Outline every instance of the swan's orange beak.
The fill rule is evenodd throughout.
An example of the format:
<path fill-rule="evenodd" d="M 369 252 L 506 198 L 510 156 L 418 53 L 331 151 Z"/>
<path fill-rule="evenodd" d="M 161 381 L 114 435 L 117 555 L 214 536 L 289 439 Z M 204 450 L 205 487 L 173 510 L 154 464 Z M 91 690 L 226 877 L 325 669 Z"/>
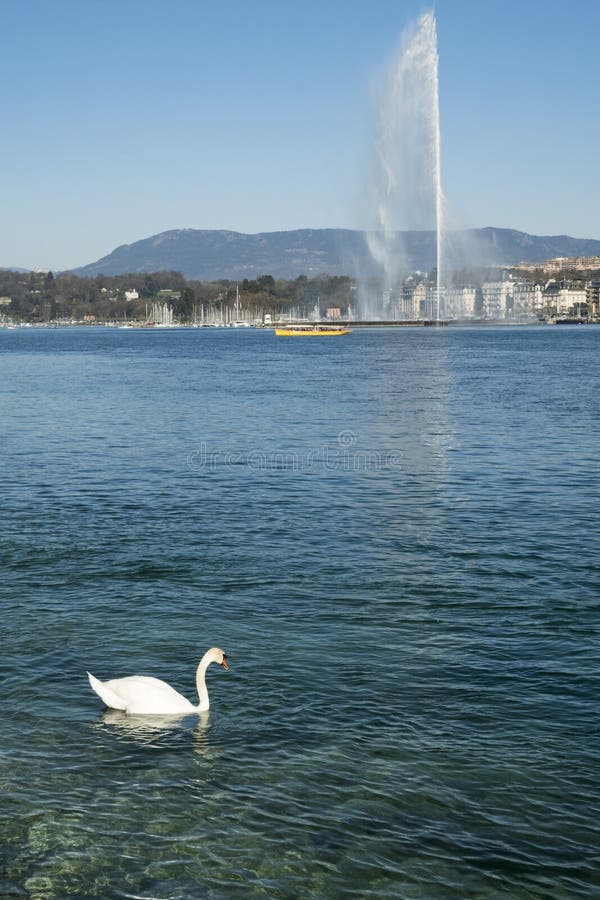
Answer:
<path fill-rule="evenodd" d="M 224 654 L 223 657 L 221 664 L 224 669 L 227 670 L 229 669 L 229 665 L 228 665 L 226 656 Z"/>

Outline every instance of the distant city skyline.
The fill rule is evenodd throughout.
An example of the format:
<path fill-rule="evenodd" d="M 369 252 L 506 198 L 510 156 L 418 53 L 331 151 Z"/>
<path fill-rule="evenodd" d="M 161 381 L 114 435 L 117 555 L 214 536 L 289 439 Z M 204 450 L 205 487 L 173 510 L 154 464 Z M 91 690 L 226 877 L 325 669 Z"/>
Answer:
<path fill-rule="evenodd" d="M 70 0 L 7 0 L 3 5 L 3 53 L 0 59 L 4 122 L 0 167 L 3 212 L 0 236 L 0 265 L 61 270 L 90 263 L 122 245 L 174 228 L 215 228 L 251 233 L 310 227 L 368 228 L 363 192 L 371 153 L 374 86 L 383 66 L 396 53 L 403 29 L 432 4 L 384 0 L 371 4 L 337 0 L 324 4 L 309 0 L 298 6 L 263 0 L 254 3 L 144 0 L 83 4 Z M 590 0 L 541 4 L 529 0 L 483 3 L 472 0 L 441 0 L 435 6 L 438 30 L 443 184 L 452 225 L 459 228 L 506 227 L 536 234 L 600 238 L 597 159 L 600 134 L 595 47 L 600 8 Z"/>

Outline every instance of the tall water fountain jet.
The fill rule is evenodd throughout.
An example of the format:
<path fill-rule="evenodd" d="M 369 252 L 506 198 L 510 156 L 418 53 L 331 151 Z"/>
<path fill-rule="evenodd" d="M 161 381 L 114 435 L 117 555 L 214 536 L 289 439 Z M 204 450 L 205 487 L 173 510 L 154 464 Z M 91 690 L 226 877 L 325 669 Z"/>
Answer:
<path fill-rule="evenodd" d="M 431 11 L 424 14 L 415 25 L 404 33 L 398 55 L 386 70 L 377 103 L 376 135 L 370 208 L 371 228 L 367 235 L 368 248 L 375 272 L 377 289 L 362 289 L 360 307 L 362 318 L 379 318 L 384 314 L 382 293 L 397 289 L 401 278 L 412 271 L 410 254 L 403 231 L 421 231 L 435 234 L 435 254 L 437 273 L 435 300 L 435 317 L 439 319 L 442 284 L 442 231 L 443 205 L 439 111 L 438 57 L 435 14 Z"/>

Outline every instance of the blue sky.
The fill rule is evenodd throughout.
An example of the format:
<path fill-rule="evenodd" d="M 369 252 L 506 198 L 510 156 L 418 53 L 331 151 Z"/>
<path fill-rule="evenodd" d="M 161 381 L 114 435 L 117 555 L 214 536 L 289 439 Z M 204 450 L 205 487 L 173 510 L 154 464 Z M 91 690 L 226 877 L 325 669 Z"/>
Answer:
<path fill-rule="evenodd" d="M 373 126 L 372 90 L 383 65 L 397 50 L 403 29 L 430 5 L 406 0 L 337 1 L 206 0 L 3 0 L 0 78 L 2 104 L 0 265 L 61 269 L 93 261 L 116 247 L 171 228 L 220 228 L 252 232 L 304 227 L 366 227 L 362 196 Z M 443 182 L 453 221 L 464 227 L 512 227 L 533 233 L 600 238 L 600 117 L 597 36 L 600 31 L 600 5 L 594 0 L 440 0 L 435 6 L 438 30 Z"/>

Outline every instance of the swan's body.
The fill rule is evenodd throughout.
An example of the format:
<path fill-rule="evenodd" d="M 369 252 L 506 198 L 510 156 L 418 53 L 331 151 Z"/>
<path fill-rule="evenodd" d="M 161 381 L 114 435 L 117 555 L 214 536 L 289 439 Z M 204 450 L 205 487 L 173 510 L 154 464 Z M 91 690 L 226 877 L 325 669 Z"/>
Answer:
<path fill-rule="evenodd" d="M 156 678 L 144 676 L 133 676 L 101 682 L 90 673 L 87 673 L 91 687 L 107 706 L 134 715 L 177 715 L 199 713 L 209 709 L 209 699 L 205 681 L 206 669 L 210 663 L 215 662 L 228 669 L 227 658 L 220 648 L 212 648 L 205 653 L 197 668 L 196 680 L 199 702 L 196 706 L 168 684 Z"/>

